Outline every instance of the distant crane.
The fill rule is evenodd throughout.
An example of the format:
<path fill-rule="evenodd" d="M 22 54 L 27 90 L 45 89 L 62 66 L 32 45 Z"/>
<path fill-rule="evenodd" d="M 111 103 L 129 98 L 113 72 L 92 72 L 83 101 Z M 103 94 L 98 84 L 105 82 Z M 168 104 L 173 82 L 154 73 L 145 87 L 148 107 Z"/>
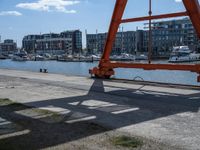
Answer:
<path fill-rule="evenodd" d="M 114 76 L 114 68 L 139 68 L 147 70 L 157 70 L 155 69 L 164 70 L 176 70 L 189 71 L 198 73 L 197 81 L 200 82 L 200 64 L 183 64 L 151 64 L 151 41 L 152 43 L 151 36 L 151 20 L 176 17 L 189 16 L 198 36 L 200 39 L 200 6 L 198 0 L 182 0 L 184 5 L 187 11 L 168 14 L 164 14 L 158 15 L 153 16 L 152 13 L 151 6 L 152 0 L 149 0 L 149 16 L 139 17 L 138 18 L 122 19 L 128 0 L 116 0 L 116 2 L 108 33 L 106 43 L 104 49 L 104 51 L 98 66 L 94 68 L 89 70 L 89 73 L 93 76 L 100 78 L 110 78 L 113 74 Z M 145 21 L 145 20 L 149 20 L 149 53 L 148 57 L 149 59 L 149 63 L 147 64 L 135 63 L 131 63 L 111 62 L 110 60 L 110 56 L 115 38 L 120 24 L 123 23 Z"/>

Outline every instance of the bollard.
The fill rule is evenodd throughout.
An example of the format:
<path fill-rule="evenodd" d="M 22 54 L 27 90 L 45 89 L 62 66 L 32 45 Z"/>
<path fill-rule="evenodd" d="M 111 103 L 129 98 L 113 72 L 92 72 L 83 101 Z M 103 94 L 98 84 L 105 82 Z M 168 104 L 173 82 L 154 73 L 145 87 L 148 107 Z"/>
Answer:
<path fill-rule="evenodd" d="M 48 73 L 47 69 L 44 69 L 44 73 Z"/>

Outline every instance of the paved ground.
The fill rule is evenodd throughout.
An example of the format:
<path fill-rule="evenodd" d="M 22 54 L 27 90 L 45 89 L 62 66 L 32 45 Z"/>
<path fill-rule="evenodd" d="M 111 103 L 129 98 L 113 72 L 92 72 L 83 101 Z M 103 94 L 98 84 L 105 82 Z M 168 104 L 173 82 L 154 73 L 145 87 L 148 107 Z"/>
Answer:
<path fill-rule="evenodd" d="M 0 69 L 0 98 L 8 98 L 25 104 L 29 106 L 50 110 L 63 115 L 62 122 L 69 125 L 71 124 L 73 128 L 69 128 L 73 130 L 79 129 L 78 125 L 82 125 L 82 129 L 87 126 L 88 121 L 99 125 L 101 128 L 94 126 L 95 130 L 86 134 L 83 130 L 78 130 L 80 136 L 74 136 L 74 132 L 72 134 L 74 138 L 57 140 L 59 134 L 52 137 L 56 141 L 51 144 L 47 142 L 46 145 L 36 147 L 36 149 L 45 148 L 61 145 L 67 142 L 71 142 L 86 139 L 92 141 L 92 136 L 97 135 L 100 140 L 102 135 L 108 131 L 116 131 L 120 133 L 127 133 L 133 136 L 143 137 L 169 146 L 168 149 L 176 148 L 196 150 L 200 149 L 200 113 L 199 109 L 200 105 L 200 88 L 196 87 L 185 87 L 169 85 L 153 84 L 132 82 L 126 83 L 119 81 L 105 81 L 80 77 L 68 76 L 53 74 L 45 74 L 22 71 L 16 71 L 12 70 Z M 0 108 L 1 112 L 0 126 L 5 125 L 5 122 L 9 121 L 8 115 Z M 53 132 L 68 132 L 64 130 L 53 130 L 54 126 L 49 126 L 45 125 L 41 127 L 45 128 L 46 127 Z M 1 126 L 0 128 L 0 139 L 6 136 L 7 132 L 3 133 L 5 129 L 1 131 Z M 21 130 L 27 134 L 35 130 L 32 128 L 28 130 Z M 30 116 L 35 119 L 35 116 Z M 22 136 L 20 132 L 19 137 Z"/>

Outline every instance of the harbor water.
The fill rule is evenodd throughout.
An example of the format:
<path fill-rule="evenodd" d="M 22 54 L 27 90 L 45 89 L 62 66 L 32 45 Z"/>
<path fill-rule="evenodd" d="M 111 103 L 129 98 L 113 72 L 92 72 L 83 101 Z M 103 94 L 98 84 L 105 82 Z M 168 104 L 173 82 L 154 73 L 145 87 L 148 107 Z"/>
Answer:
<path fill-rule="evenodd" d="M 30 71 L 39 72 L 40 68 L 47 69 L 49 73 L 53 73 L 69 75 L 82 76 L 90 76 L 88 72 L 88 70 L 98 65 L 98 62 L 91 63 L 81 62 L 68 62 L 48 61 L 26 61 L 22 62 L 14 61 L 8 59 L 6 60 L 0 60 L 0 68 L 9 69 L 25 70 Z M 192 85 L 196 85 L 200 86 L 200 83 L 197 82 L 197 73 L 194 73 L 186 71 L 170 71 L 166 70 L 166 71 L 161 70 L 146 71 L 142 69 L 123 69 L 119 68 L 121 69 L 115 69 L 115 78 L 125 79 L 136 80 L 153 81 L 157 82 L 170 83 L 183 84 Z M 166 63 L 161 61 L 157 63 Z"/>

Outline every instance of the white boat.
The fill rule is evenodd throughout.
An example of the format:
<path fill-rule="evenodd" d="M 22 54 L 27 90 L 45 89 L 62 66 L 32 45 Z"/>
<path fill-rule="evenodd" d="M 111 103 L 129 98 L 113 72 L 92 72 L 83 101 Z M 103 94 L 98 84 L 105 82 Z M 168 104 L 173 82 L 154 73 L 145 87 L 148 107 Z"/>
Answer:
<path fill-rule="evenodd" d="M 176 46 L 175 48 L 174 46 L 170 57 L 168 61 L 169 62 L 174 63 L 187 62 L 200 61 L 200 53 L 196 53 L 194 52 L 190 49 L 189 48 L 188 46 Z"/>
<path fill-rule="evenodd" d="M 98 61 L 102 58 L 99 56 L 95 55 L 91 55 L 91 59 L 94 61 Z"/>
<path fill-rule="evenodd" d="M 12 55 L 11 59 L 14 61 L 25 61 L 29 60 L 28 55 L 27 57 L 27 52 L 22 50 L 20 50 L 18 51 Z"/>
<path fill-rule="evenodd" d="M 148 57 L 146 55 L 142 54 L 141 55 L 137 55 L 135 56 L 135 60 L 148 60 Z"/>
<path fill-rule="evenodd" d="M 36 61 L 44 61 L 46 59 L 44 57 L 40 55 L 36 55 L 35 58 Z"/>

